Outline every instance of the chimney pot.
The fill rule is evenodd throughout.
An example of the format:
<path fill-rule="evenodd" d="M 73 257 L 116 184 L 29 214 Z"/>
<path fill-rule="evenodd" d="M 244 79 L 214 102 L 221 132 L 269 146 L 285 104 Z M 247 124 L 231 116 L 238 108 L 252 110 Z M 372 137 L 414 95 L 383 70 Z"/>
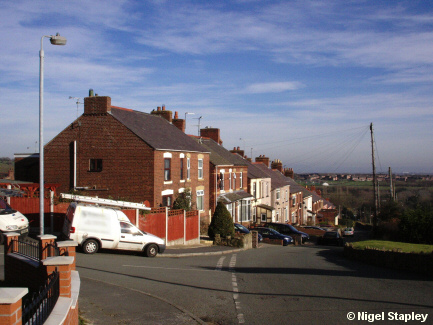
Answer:
<path fill-rule="evenodd" d="M 178 119 L 178 113 L 176 110 L 175 113 L 174 119 Z"/>
<path fill-rule="evenodd" d="M 157 111 L 161 111 L 161 107 L 158 106 L 157 109 Z"/>

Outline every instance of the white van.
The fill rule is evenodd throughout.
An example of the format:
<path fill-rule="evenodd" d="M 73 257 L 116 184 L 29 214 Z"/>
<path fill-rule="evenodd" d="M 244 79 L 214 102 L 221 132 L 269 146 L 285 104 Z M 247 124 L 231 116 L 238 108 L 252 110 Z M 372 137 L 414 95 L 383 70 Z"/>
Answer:
<path fill-rule="evenodd" d="M 3 244 L 4 240 L 3 233 L 14 232 L 19 234 L 22 236 L 26 236 L 29 231 L 29 222 L 27 218 L 19 212 L 11 208 L 4 200 L 0 198 L 0 244 Z"/>
<path fill-rule="evenodd" d="M 146 257 L 154 257 L 159 253 L 163 253 L 166 247 L 164 240 L 158 237 L 140 230 L 130 222 L 126 215 L 122 211 L 114 209 L 110 207 L 91 205 L 73 202 L 69 206 L 65 218 L 63 229 L 63 234 L 68 238 L 77 242 L 86 254 L 92 254 L 97 252 L 100 248 L 107 249 L 113 249 L 135 251 L 143 251 Z"/>

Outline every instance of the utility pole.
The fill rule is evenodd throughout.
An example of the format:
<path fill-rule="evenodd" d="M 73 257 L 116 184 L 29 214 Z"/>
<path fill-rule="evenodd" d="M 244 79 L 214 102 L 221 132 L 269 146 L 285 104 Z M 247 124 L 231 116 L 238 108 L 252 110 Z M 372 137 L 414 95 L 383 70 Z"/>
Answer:
<path fill-rule="evenodd" d="M 371 138 L 372 158 L 373 178 L 374 200 L 374 204 L 373 221 L 373 226 L 376 227 L 377 225 L 378 200 L 377 195 L 376 175 L 375 161 L 374 148 L 374 138 L 373 123 L 370 124 Z"/>
<path fill-rule="evenodd" d="M 394 194 L 393 187 L 392 172 L 391 167 L 389 167 L 389 171 L 390 187 L 390 191 L 391 201 L 394 201 Z"/>

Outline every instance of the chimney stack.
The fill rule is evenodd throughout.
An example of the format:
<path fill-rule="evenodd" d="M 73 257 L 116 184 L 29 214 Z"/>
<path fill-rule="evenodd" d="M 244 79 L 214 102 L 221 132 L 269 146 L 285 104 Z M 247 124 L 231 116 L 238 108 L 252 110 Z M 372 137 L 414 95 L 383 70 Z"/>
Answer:
<path fill-rule="evenodd" d="M 267 157 L 263 155 L 259 155 L 261 156 L 255 158 L 255 162 L 260 162 L 264 164 L 269 168 L 269 163 L 270 159 Z"/>
<path fill-rule="evenodd" d="M 222 141 L 220 138 L 220 129 L 216 128 L 207 127 L 203 129 L 200 129 L 200 136 L 205 137 L 207 137 L 213 140 L 219 144 L 220 145 L 222 145 L 223 142 Z"/>
<path fill-rule="evenodd" d="M 230 150 L 231 153 L 238 154 L 242 157 L 244 157 L 244 150 L 240 150 L 240 147 L 234 147 L 233 150 Z"/>
<path fill-rule="evenodd" d="M 101 114 L 105 114 L 109 112 L 111 112 L 111 98 L 107 96 L 94 96 L 94 94 L 93 89 L 89 89 L 89 97 L 84 98 L 84 115 Z"/>
<path fill-rule="evenodd" d="M 282 160 L 277 159 L 271 163 L 271 169 L 275 169 L 281 172 L 282 174 L 283 172 L 283 165 L 281 161 Z"/>
<path fill-rule="evenodd" d="M 185 133 L 186 123 L 184 119 L 179 119 L 178 117 L 178 113 L 179 112 L 175 111 L 174 119 L 172 121 L 173 125 L 177 127 L 179 129 L 184 133 Z"/>
<path fill-rule="evenodd" d="M 160 116 L 165 119 L 171 123 L 172 123 L 172 111 L 167 110 L 165 109 L 165 105 L 163 105 L 161 111 L 161 107 L 158 106 L 157 109 L 157 111 L 152 111 L 151 113 L 152 115 L 156 115 Z"/>

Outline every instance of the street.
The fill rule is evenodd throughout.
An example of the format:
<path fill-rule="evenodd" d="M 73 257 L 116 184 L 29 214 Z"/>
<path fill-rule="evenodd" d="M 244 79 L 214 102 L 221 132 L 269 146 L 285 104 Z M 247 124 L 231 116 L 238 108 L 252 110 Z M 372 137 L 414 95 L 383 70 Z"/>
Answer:
<path fill-rule="evenodd" d="M 212 324 L 314 324 L 333 323 L 340 324 L 367 323 L 367 317 L 385 317 L 380 323 L 395 323 L 387 314 L 428 314 L 426 323 L 431 323 L 433 315 L 433 283 L 427 278 L 408 273 L 375 267 L 347 260 L 342 255 L 343 249 L 338 247 L 303 246 L 299 247 L 290 246 L 286 247 L 263 245 L 260 249 L 242 251 L 225 255 L 219 255 L 173 258 L 145 258 L 139 255 L 104 252 L 93 255 L 77 254 L 77 269 L 81 276 L 80 309 L 84 317 L 95 324 L 144 324 L 170 323 L 183 324 L 205 323 Z M 353 322 L 347 319 L 355 314 Z"/>

